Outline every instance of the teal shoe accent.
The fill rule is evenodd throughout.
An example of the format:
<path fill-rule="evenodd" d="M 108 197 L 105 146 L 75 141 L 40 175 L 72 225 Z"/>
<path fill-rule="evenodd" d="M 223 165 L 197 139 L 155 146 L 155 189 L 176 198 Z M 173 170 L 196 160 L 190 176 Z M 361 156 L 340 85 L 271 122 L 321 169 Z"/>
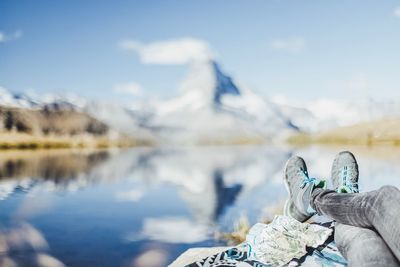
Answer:
<path fill-rule="evenodd" d="M 339 153 L 336 157 L 333 163 L 332 168 L 332 182 L 336 192 L 341 193 L 359 193 L 358 180 L 359 174 L 357 161 L 352 153 L 347 151 Z"/>
<path fill-rule="evenodd" d="M 297 220 L 301 222 L 304 222 L 316 213 L 311 207 L 310 203 L 312 191 L 316 188 L 324 188 L 325 190 L 327 184 L 326 181 L 322 181 L 315 178 L 310 178 L 308 174 L 306 165 L 303 159 L 299 157 L 294 156 L 288 160 L 285 168 L 284 179 L 285 184 L 289 194 L 289 198 L 286 202 L 284 210 L 285 215 L 288 215 Z"/>

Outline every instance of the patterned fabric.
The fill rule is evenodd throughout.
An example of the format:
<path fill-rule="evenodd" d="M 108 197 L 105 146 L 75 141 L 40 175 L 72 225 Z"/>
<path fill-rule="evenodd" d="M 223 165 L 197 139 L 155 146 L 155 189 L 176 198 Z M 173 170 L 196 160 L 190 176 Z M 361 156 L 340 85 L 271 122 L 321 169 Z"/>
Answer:
<path fill-rule="evenodd" d="M 230 267 L 234 266 L 239 267 L 274 267 L 277 265 L 269 265 L 253 260 L 249 260 L 247 252 L 249 248 L 248 244 L 244 243 L 243 245 L 229 249 L 225 251 L 208 257 L 200 261 L 187 265 L 187 267 Z M 296 266 L 311 267 L 318 267 L 322 266 L 327 267 L 346 267 L 347 263 L 338 250 L 334 242 L 329 242 L 326 246 L 315 249 L 315 250 L 299 259 L 295 259 L 282 266 L 292 267 Z"/>
<path fill-rule="evenodd" d="M 192 263 L 186 267 L 230 267 L 234 266 L 239 267 L 269 267 L 269 266 L 254 260 L 250 260 L 248 256 L 248 252 L 249 247 L 245 242 L 244 244 L 230 249 L 226 251 L 213 255 L 202 260 L 198 262 Z"/>
<path fill-rule="evenodd" d="M 246 238 L 246 242 L 238 246 L 217 254 L 208 257 L 200 261 L 187 265 L 187 267 L 264 267 L 287 266 L 307 266 L 311 267 L 320 266 L 338 267 L 347 266 L 347 263 L 337 249 L 332 236 L 332 229 L 315 224 L 301 223 L 285 216 L 276 216 L 274 220 L 269 224 L 256 224 L 250 230 Z"/>
<path fill-rule="evenodd" d="M 308 266 L 312 267 L 317 266 L 332 267 L 336 267 L 347 266 L 347 262 L 346 261 L 338 250 L 336 246 L 335 242 L 332 241 L 326 245 L 323 249 L 319 249 L 313 250 L 312 255 L 310 256 L 306 256 L 303 263 L 301 263 L 301 266 Z M 295 266 L 297 265 L 292 265 Z"/>
<path fill-rule="evenodd" d="M 316 224 L 301 223 L 288 216 L 276 216 L 270 224 L 265 224 L 257 223 L 251 228 L 246 238 L 246 241 L 251 248 L 250 258 L 274 266 L 281 266 L 296 258 L 300 258 L 307 253 L 306 247 L 311 247 L 315 248 L 324 243 L 328 238 L 332 234 L 333 230 Z"/>

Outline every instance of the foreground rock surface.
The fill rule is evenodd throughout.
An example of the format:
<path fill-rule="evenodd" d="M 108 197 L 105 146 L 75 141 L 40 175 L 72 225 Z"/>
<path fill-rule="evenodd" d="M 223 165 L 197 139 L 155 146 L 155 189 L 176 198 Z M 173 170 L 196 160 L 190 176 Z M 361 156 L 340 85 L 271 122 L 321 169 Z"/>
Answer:
<path fill-rule="evenodd" d="M 173 262 L 168 266 L 171 267 L 181 267 L 189 264 L 202 259 L 211 255 L 219 253 L 226 250 L 230 248 L 231 247 L 207 247 L 205 248 L 192 248 L 187 250 L 183 253 Z"/>

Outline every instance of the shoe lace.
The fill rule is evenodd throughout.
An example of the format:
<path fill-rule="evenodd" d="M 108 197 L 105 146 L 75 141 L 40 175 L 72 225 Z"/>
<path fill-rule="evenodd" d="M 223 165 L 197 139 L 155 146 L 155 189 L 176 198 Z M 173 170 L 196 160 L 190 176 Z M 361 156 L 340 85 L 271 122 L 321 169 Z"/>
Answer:
<path fill-rule="evenodd" d="M 353 176 L 353 169 L 348 167 L 349 166 L 345 166 L 342 168 L 341 177 L 343 186 L 347 188 L 350 192 L 354 193 L 358 192 L 358 183 L 356 182 L 352 182 L 349 178 Z"/>
<path fill-rule="evenodd" d="M 308 172 L 305 170 L 300 169 L 299 172 L 300 175 L 303 176 L 303 181 L 301 185 L 299 186 L 302 188 L 303 188 L 307 185 L 311 183 L 317 183 L 317 179 L 312 177 L 310 177 L 308 176 Z"/>

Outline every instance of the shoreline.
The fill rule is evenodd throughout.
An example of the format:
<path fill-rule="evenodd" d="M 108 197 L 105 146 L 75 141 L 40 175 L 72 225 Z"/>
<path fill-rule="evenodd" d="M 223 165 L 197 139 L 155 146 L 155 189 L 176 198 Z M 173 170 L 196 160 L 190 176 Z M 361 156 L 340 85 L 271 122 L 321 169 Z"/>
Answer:
<path fill-rule="evenodd" d="M 400 119 L 396 118 L 390 118 L 386 119 L 364 122 L 363 122 L 352 125 L 340 127 L 316 133 L 300 133 L 289 136 L 286 140 L 289 144 L 296 145 L 310 145 L 314 144 L 323 145 L 357 145 L 369 147 L 377 146 L 383 146 L 400 147 Z"/>
<path fill-rule="evenodd" d="M 143 140 L 136 140 L 132 138 L 125 137 L 111 138 L 107 136 L 79 135 L 70 136 L 66 135 L 62 136 L 51 135 L 47 136 L 41 135 L 34 135 L 19 133 L 0 133 L 0 151 L 13 150 L 43 150 L 66 149 L 90 149 L 113 148 L 126 148 L 147 145 L 151 145 Z"/>

